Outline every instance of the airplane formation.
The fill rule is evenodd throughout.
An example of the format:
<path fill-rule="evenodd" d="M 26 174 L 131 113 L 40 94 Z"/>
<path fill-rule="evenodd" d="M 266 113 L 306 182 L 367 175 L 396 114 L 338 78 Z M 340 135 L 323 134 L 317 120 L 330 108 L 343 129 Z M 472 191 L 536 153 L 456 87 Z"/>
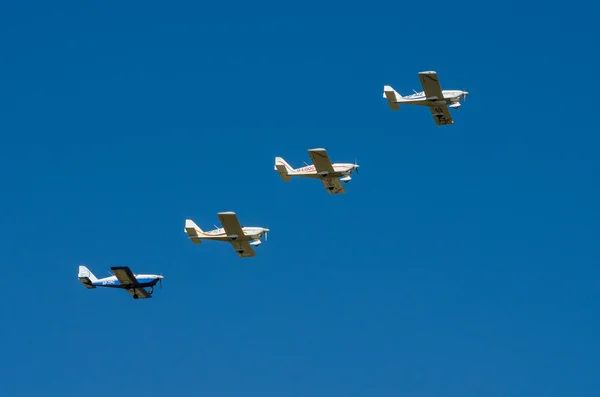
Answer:
<path fill-rule="evenodd" d="M 442 90 L 436 71 L 419 72 L 419 77 L 423 90 L 403 97 L 389 85 L 384 86 L 383 98 L 386 99 L 391 110 L 399 110 L 401 105 L 411 105 L 428 107 L 437 126 L 454 124 L 449 108 L 457 109 L 466 101 L 467 91 L 461 90 Z M 218 212 L 217 216 L 223 227 L 215 226 L 214 230 L 204 231 L 191 219 L 185 219 L 184 231 L 193 244 L 201 244 L 203 240 L 228 242 L 241 259 L 256 256 L 255 247 L 261 246 L 263 236 L 267 242 L 269 228 L 263 227 L 241 225 L 235 212 Z M 329 195 L 337 195 L 347 193 L 341 182 L 349 183 L 353 172 L 359 173 L 359 166 L 356 162 L 350 163 L 333 163 L 324 147 L 307 150 L 312 163 L 299 168 L 293 168 L 281 157 L 276 157 L 274 168 L 284 182 L 290 182 L 294 178 L 319 179 Z M 133 273 L 128 266 L 111 266 L 112 275 L 98 280 L 86 266 L 79 265 L 78 278 L 86 288 L 91 289 L 102 287 L 125 290 L 135 299 L 150 299 L 158 282 L 162 289 L 162 275 Z"/>

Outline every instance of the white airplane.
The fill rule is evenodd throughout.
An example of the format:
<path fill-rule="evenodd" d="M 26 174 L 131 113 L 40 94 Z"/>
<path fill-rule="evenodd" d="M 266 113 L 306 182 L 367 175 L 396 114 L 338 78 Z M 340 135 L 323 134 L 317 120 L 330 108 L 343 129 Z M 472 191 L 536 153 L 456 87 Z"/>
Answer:
<path fill-rule="evenodd" d="M 218 217 L 224 228 L 220 228 L 215 225 L 215 229 L 210 231 L 205 232 L 190 219 L 186 219 L 184 232 L 185 231 L 193 244 L 200 244 L 204 240 L 212 240 L 229 242 L 241 258 L 257 256 L 252 246 L 257 246 L 261 244 L 261 237 L 265 235 L 265 241 L 267 241 L 267 234 L 270 230 L 263 227 L 247 227 L 241 226 L 235 213 L 233 212 L 219 212 Z"/>
<path fill-rule="evenodd" d="M 113 275 L 105 278 L 100 279 L 96 278 L 92 272 L 85 266 L 79 266 L 78 278 L 83 283 L 86 288 L 91 289 L 101 287 L 124 289 L 135 299 L 142 298 L 151 298 L 154 291 L 154 287 L 159 281 L 162 289 L 162 275 L 144 274 L 133 274 L 129 267 L 125 266 L 120 266 L 110 267 Z M 145 290 L 148 286 L 152 289 L 149 291 Z"/>
<path fill-rule="evenodd" d="M 454 123 L 448 109 L 448 106 L 454 109 L 461 107 L 460 101 L 462 98 L 465 102 L 468 92 L 460 90 L 442 90 L 437 75 L 435 71 L 419 72 L 419 77 L 423 88 L 423 92 L 416 92 L 407 96 L 402 96 L 390 86 L 384 86 L 384 90 L 383 97 L 387 99 L 389 105 L 392 110 L 399 110 L 401 104 L 424 106 L 429 107 L 437 126 L 452 124 Z"/>
<path fill-rule="evenodd" d="M 334 163 L 332 164 L 325 149 L 321 148 L 307 150 L 314 165 L 306 165 L 305 167 L 294 169 L 281 157 L 276 157 L 274 169 L 278 171 L 282 180 L 287 182 L 292 180 L 292 177 L 311 178 L 315 178 L 320 179 L 324 186 L 330 194 L 342 194 L 346 192 L 340 181 L 347 183 L 352 179 L 350 175 L 355 169 L 358 176 L 358 171 L 359 165 L 350 163 Z"/>

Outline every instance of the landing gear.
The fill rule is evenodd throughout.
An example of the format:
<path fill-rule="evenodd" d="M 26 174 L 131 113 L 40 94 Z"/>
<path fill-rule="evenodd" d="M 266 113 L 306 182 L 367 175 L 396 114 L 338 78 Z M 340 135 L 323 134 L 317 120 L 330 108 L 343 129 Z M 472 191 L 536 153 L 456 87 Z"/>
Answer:
<path fill-rule="evenodd" d="M 153 294 L 154 290 L 154 286 L 152 286 L 150 291 L 148 292 L 151 296 Z"/>
<path fill-rule="evenodd" d="M 134 293 L 133 297 L 134 299 L 138 299 L 138 295 Z"/>

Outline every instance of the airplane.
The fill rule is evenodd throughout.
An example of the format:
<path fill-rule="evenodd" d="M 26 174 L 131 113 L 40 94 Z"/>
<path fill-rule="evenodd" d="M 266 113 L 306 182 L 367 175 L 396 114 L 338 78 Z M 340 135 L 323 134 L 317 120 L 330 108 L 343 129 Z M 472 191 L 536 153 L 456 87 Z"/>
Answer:
<path fill-rule="evenodd" d="M 265 241 L 267 241 L 269 229 L 262 227 L 245 227 L 240 225 L 237 216 L 234 212 L 219 212 L 218 217 L 223 227 L 220 228 L 215 225 L 215 229 L 205 232 L 190 219 L 186 219 L 184 230 L 190 239 L 194 244 L 199 244 L 204 240 L 226 241 L 230 243 L 241 258 L 257 256 L 253 248 L 260 245 L 262 236 L 265 235 Z"/>
<path fill-rule="evenodd" d="M 358 176 L 358 171 L 359 165 L 355 163 L 334 163 L 332 164 L 325 149 L 321 148 L 307 150 L 314 165 L 309 165 L 296 169 L 292 168 L 282 157 L 276 157 L 274 169 L 278 171 L 283 181 L 287 182 L 292 180 L 292 177 L 311 178 L 320 179 L 324 186 L 330 194 L 342 194 L 346 192 L 340 181 L 347 183 L 352 179 L 350 175 L 355 169 Z"/>
<path fill-rule="evenodd" d="M 402 96 L 390 86 L 384 86 L 384 90 L 383 97 L 387 99 L 389 105 L 392 110 L 399 110 L 400 104 L 424 106 L 428 106 L 431 112 L 437 126 L 452 124 L 454 123 L 449 111 L 448 106 L 454 109 L 461 107 L 461 99 L 466 102 L 466 97 L 468 92 L 460 90 L 441 90 L 441 88 L 436 71 L 424 71 L 419 73 L 419 77 L 423 88 L 423 92 L 417 92 L 413 90 L 415 93 L 407 96 Z"/>
<path fill-rule="evenodd" d="M 154 291 L 154 286 L 159 282 L 162 289 L 162 275 L 144 274 L 135 274 L 126 266 L 118 266 L 110 267 L 113 275 L 99 280 L 94 275 L 86 266 L 80 265 L 78 275 L 79 280 L 83 283 L 86 288 L 91 289 L 101 287 L 124 289 L 135 299 L 142 298 L 151 298 Z M 147 287 L 151 287 L 150 291 L 145 290 Z"/>

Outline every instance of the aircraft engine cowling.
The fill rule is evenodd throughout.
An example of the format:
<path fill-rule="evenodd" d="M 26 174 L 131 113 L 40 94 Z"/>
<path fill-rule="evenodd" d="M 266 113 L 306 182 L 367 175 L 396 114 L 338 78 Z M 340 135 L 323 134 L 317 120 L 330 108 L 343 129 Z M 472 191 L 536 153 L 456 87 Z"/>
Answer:
<path fill-rule="evenodd" d="M 255 246 L 257 246 L 261 244 L 261 240 L 259 239 L 255 240 L 254 240 L 250 242 L 250 245 Z"/>
<path fill-rule="evenodd" d="M 462 105 L 458 102 L 454 103 L 448 106 L 455 109 L 460 107 Z"/>
<path fill-rule="evenodd" d="M 348 174 L 347 176 L 345 176 L 341 178 L 340 177 L 340 181 L 347 183 L 352 179 Z"/>

